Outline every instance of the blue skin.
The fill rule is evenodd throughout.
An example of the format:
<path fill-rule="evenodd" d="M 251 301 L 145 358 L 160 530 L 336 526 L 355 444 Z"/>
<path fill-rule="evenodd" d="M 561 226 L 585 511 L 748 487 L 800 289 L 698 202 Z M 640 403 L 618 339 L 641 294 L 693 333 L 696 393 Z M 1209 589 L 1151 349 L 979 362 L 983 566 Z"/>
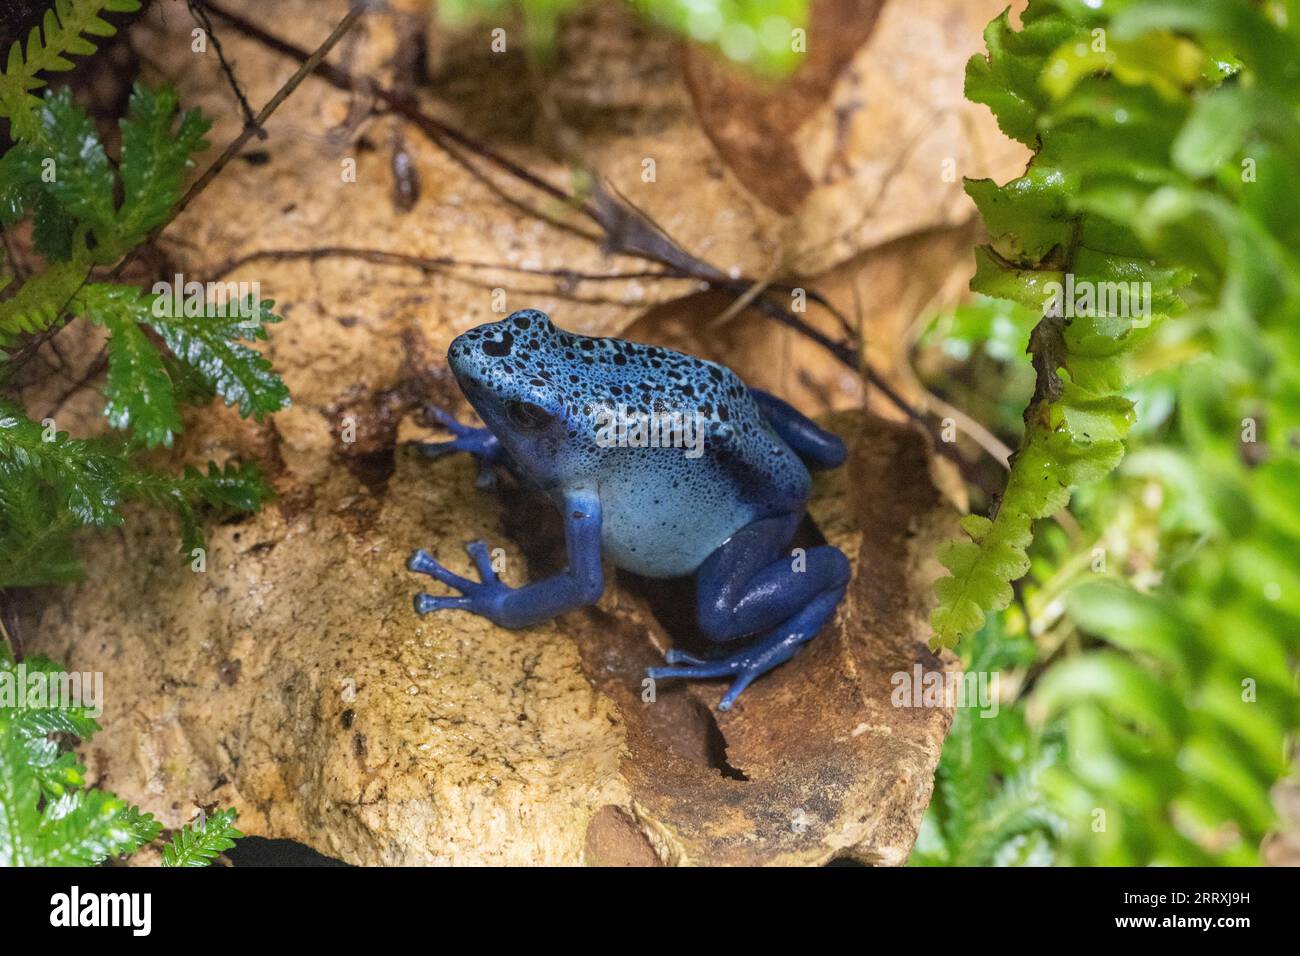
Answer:
<path fill-rule="evenodd" d="M 514 589 L 497 578 L 484 541 L 466 545 L 481 578 L 475 582 L 450 572 L 424 550 L 415 551 L 407 566 L 459 591 L 455 596 L 416 595 L 416 611 L 466 610 L 509 628 L 527 627 L 598 599 L 603 590 L 602 556 L 631 573 L 663 578 L 695 575 L 699 626 L 709 640 L 740 648 L 709 661 L 674 649 L 666 654 L 668 666 L 648 669 L 650 678 L 733 678 L 719 708 L 727 710 L 754 679 L 789 659 L 820 630 L 843 596 L 850 578 L 850 563 L 839 549 L 825 545 L 807 549 L 800 568 L 786 551 L 803 516 L 810 485 L 808 467 L 833 468 L 845 461 L 845 445 L 778 398 L 745 386 L 733 372 L 721 366 L 667 349 L 615 339 L 578 336 L 555 327 L 543 312 L 528 309 L 469 331 L 454 340 L 447 356 L 456 381 L 487 427 L 465 427 L 443 412 L 434 413 L 455 438 L 418 446 L 431 457 L 462 450 L 478 458 L 486 475 L 499 466 L 548 495 L 564 517 L 568 569 L 553 577 Z M 702 454 L 689 458 L 682 447 L 611 447 L 601 440 L 601 413 L 622 404 L 632 411 L 682 412 L 704 423 Z"/>

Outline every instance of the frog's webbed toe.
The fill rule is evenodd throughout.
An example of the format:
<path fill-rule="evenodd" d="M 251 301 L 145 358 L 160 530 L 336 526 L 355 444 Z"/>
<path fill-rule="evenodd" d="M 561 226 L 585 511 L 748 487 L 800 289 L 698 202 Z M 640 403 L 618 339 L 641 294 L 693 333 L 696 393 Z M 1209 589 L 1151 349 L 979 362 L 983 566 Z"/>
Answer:
<path fill-rule="evenodd" d="M 414 601 L 415 610 L 421 614 L 448 609 L 465 610 L 496 621 L 504 596 L 514 590 L 500 580 L 492 566 L 489 552 L 485 543 L 480 540 L 466 544 L 466 550 L 474 561 L 480 577 L 478 582 L 467 579 L 449 570 L 423 549 L 417 550 L 408 561 L 408 570 L 425 574 L 462 593 L 458 595 L 438 596 L 422 592 L 416 595 Z"/>

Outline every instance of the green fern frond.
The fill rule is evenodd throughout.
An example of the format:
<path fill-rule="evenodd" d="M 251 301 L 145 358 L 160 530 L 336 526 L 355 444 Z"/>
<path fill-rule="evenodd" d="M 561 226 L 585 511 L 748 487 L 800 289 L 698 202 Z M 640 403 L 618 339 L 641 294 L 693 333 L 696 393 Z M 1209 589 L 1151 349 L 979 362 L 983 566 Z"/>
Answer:
<path fill-rule="evenodd" d="M 33 839 L 20 847 L 19 865 L 52 867 L 57 866 L 95 866 L 109 857 L 132 853 L 142 845 L 137 819 L 126 802 L 105 791 L 93 789 L 72 791 L 45 805 Z"/>
<path fill-rule="evenodd" d="M 49 93 L 41 102 L 40 115 L 45 138 L 43 162 L 51 162 L 53 175 L 42 181 L 44 188 L 72 218 L 92 229 L 99 244 L 114 238 L 114 172 L 92 121 L 86 112 L 73 102 L 70 88 Z M 116 256 L 108 253 L 101 255 L 101 261 L 110 261 Z"/>
<path fill-rule="evenodd" d="M 0 228 L 6 228 L 22 218 L 35 193 L 38 180 L 35 175 L 40 166 L 40 155 L 28 144 L 16 144 L 0 157 Z"/>
<path fill-rule="evenodd" d="M 71 752 L 64 752 L 52 735 L 65 734 L 87 740 L 100 728 L 83 706 L 67 701 L 34 703 L 24 699 L 0 708 L 0 866 L 93 866 L 112 856 L 130 853 L 156 838 L 160 829 L 152 817 L 111 794 L 97 789 L 85 789 L 84 772 Z M 29 657 L 19 665 L 6 658 L 0 660 L 0 670 L 8 679 L 17 680 L 19 668 L 28 687 L 32 674 L 55 679 L 64 672 L 56 663 L 42 657 Z"/>
<path fill-rule="evenodd" d="M 196 509 L 202 503 L 221 510 L 258 511 L 271 495 L 259 468 L 253 464 L 230 462 L 223 468 L 210 461 L 206 473 L 192 466 L 186 466 L 182 477 L 164 476 L 138 471 L 127 482 L 128 492 L 132 498 L 172 508 L 181 522 L 181 554 L 191 555 L 194 549 L 203 547 L 204 540 Z"/>
<path fill-rule="evenodd" d="M 197 372 L 228 405 L 238 405 L 240 415 L 260 421 L 264 415 L 287 407 L 290 401 L 287 389 L 262 353 L 239 343 L 267 339 L 266 325 L 281 321 L 271 310 L 274 303 L 269 300 L 259 303 L 245 302 L 221 315 L 209 308 L 199 315 L 172 315 L 169 310 L 154 310 L 150 299 L 148 322 L 159 334 L 174 354 Z"/>
<path fill-rule="evenodd" d="M 41 272 L 27 280 L 12 296 L 0 302 L 0 345 L 5 345 L 21 334 L 32 334 L 50 327 L 60 319 L 89 274 L 89 263 L 75 260 L 50 264 Z"/>
<path fill-rule="evenodd" d="M 120 827 L 129 832 L 137 847 L 150 843 L 158 838 L 162 830 L 161 824 L 152 814 L 142 811 L 139 807 L 129 806 L 119 813 L 117 822 Z"/>
<path fill-rule="evenodd" d="M 0 484 L 0 579 L 6 587 L 27 587 L 70 583 L 80 579 L 83 570 L 73 547 L 73 534 L 82 525 L 62 503 L 51 496 L 48 484 L 38 475 L 21 469 L 16 475 L 8 474 Z"/>
<path fill-rule="evenodd" d="M 117 427 L 132 427 L 147 445 L 169 444 L 180 426 L 176 397 L 167 364 L 145 337 L 139 326 L 148 325 L 157 331 L 174 355 L 228 405 L 237 404 L 241 415 L 261 419 L 263 415 L 281 409 L 289 403 L 287 388 L 261 353 L 238 343 L 266 339 L 265 326 L 281 320 L 271 310 L 272 302 L 244 302 L 224 309 L 213 303 L 204 305 L 193 314 L 171 315 L 170 299 L 144 294 L 134 287 L 97 283 L 86 286 L 77 293 L 72 309 L 111 329 L 106 414 Z"/>
<path fill-rule="evenodd" d="M 948 544 L 938 557 L 951 574 L 935 583 L 940 605 L 932 612 L 933 647 L 951 646 L 983 625 L 989 612 L 1005 609 L 1012 599 L 1011 583 L 1027 573 L 1035 523 L 1067 505 L 1073 488 L 1097 481 L 1118 466 L 1133 417 L 1133 404 L 1124 396 L 1130 355 L 1162 320 L 1184 308 L 1178 291 L 1191 280 L 1191 270 L 1152 261 L 1133 225 L 1144 220 L 1137 208 L 1161 186 L 1162 176 L 1148 171 L 1169 155 L 1178 127 L 1179 106 L 1157 114 L 1142 83 L 1155 69 L 1161 82 L 1197 83 L 1204 60 L 1183 41 L 1161 34 L 1154 52 L 1140 44 L 1112 45 L 1108 57 L 1094 58 L 1087 25 L 1045 1 L 1030 6 L 1017 33 L 1004 13 L 987 30 L 988 57 L 974 56 L 967 68 L 967 97 L 991 106 L 1005 132 L 1037 150 L 1025 174 L 1002 187 L 986 180 L 966 183 L 993 239 L 978 254 L 974 290 L 1036 310 L 1042 317 L 1027 344 L 1038 382 L 1024 416 L 1024 430 L 1002 497 L 989 517 L 970 515 L 961 524 L 968 539 Z M 1134 171 L 1134 184 L 1117 190 L 1117 171 Z M 1076 315 L 1074 288 L 1094 296 Z"/>
<path fill-rule="evenodd" d="M 104 392 L 106 401 L 104 413 L 114 428 L 131 430 L 148 447 L 171 446 L 174 434 L 181 430 L 181 420 L 173 387 L 161 354 L 144 333 L 141 323 L 147 314 L 147 301 L 134 286 L 93 284 L 81 289 L 73 304 L 74 310 L 106 328 L 110 334 L 108 345 L 109 370 Z"/>
<path fill-rule="evenodd" d="M 45 330 L 74 308 L 71 301 L 96 265 L 109 266 L 143 241 L 167 216 L 180 197 L 185 173 L 193 164 L 192 155 L 208 146 L 203 136 L 210 124 L 194 109 L 177 115 L 178 98 L 169 87 L 155 93 L 136 85 L 131 97 L 129 114 L 122 122 L 122 154 L 116 174 L 90 118 L 72 99 L 70 89 L 47 94 L 34 114 L 41 132 L 40 148 L 21 142 L 0 158 L 0 226 L 8 226 L 32 209 L 34 242 L 50 264 L 0 304 L 0 346 L 19 336 Z M 175 419 L 164 411 L 150 429 L 148 444 L 166 443 Z M 119 402 L 109 416 L 126 421 L 130 412 Z M 141 344 L 128 330 L 120 336 L 125 348 Z M 120 209 L 114 205 L 119 177 L 123 199 Z M 94 306 L 85 294 L 78 303 L 83 310 Z"/>
<path fill-rule="evenodd" d="M 204 505 L 219 509 L 258 510 L 271 494 L 257 466 L 230 462 L 223 469 L 210 462 L 206 473 L 188 465 L 180 476 L 153 473 L 132 464 L 125 443 L 99 439 L 75 439 L 27 419 L 18 409 L 0 400 L 0 588 L 74 580 L 81 572 L 71 548 L 71 534 L 83 526 L 114 526 L 122 521 L 120 506 L 130 500 L 171 507 L 181 520 L 183 553 L 189 554 L 204 543 L 197 509 Z"/>
<path fill-rule="evenodd" d="M 101 16 L 107 12 L 136 12 L 140 7 L 138 0 L 56 0 L 45 14 L 42 24 L 32 29 L 28 37 L 25 53 L 22 40 L 15 41 L 9 51 L 4 71 L 0 75 L 0 116 L 10 120 L 12 136 L 19 141 L 43 142 L 43 130 L 37 115 L 41 103 L 31 92 L 45 85 L 40 73 L 66 71 L 74 68 L 67 56 L 92 54 L 96 47 L 85 35 L 101 38 L 112 36 L 117 29 Z"/>
<path fill-rule="evenodd" d="M 237 812 L 231 808 L 183 827 L 163 849 L 163 867 L 207 867 L 218 854 L 234 847 L 234 841 L 244 835 L 233 826 Z"/>
<path fill-rule="evenodd" d="M 204 135 L 211 125 L 197 109 L 182 112 L 176 122 L 179 99 L 174 88 L 165 87 L 155 93 L 137 84 L 133 89 L 127 118 L 121 122 L 122 150 L 120 169 L 124 197 L 116 221 L 117 241 L 122 248 L 130 248 L 144 239 L 153 228 L 163 222 L 180 196 L 185 174 L 194 164 L 191 156 L 209 147 Z"/>
<path fill-rule="evenodd" d="M 1045 282 L 1126 275 L 1152 284 L 1151 329 L 1120 330 L 1077 316 L 1045 316 L 1029 345 L 1038 382 L 1006 495 L 991 517 L 966 519 L 970 541 L 950 548 L 937 629 L 959 634 L 1008 597 L 1007 583 L 1026 570 L 1032 519 L 1064 501 L 1062 494 L 1109 471 L 1122 444 L 1141 444 L 1108 479 L 1081 489 L 1077 516 L 1085 537 L 1040 534 L 1024 591 L 1026 613 L 990 616 L 981 635 L 1003 625 L 1043 633 L 1044 646 L 1063 650 L 1034 680 L 1026 703 L 1000 713 L 993 726 L 1030 713 L 1045 737 L 1064 737 L 1058 763 L 1042 769 L 1038 784 L 1020 774 L 1034 765 L 1032 746 L 1011 762 L 969 742 L 985 722 L 957 717 L 917 852 L 918 862 L 1039 862 L 1053 845 L 1063 860 L 1094 865 L 1258 865 L 1266 836 L 1279 826 L 1269 789 L 1291 769 L 1289 742 L 1300 722 L 1294 664 L 1300 648 L 1300 524 L 1294 504 L 1300 475 L 1300 294 L 1300 103 L 1294 78 L 1300 39 L 1283 6 L 1236 0 L 1142 0 L 1097 6 L 1072 0 L 1031 0 L 1018 33 L 1004 16 L 989 29 L 989 55 L 968 69 L 968 97 L 991 106 L 1005 131 L 1036 151 L 1027 173 L 1007 184 L 967 183 L 993 238 L 981 253 L 975 288 L 1020 306 L 1042 306 Z M 1140 431 L 1125 435 L 1129 398 L 1144 410 Z M 1068 826 L 1062 831 L 1033 807 L 1047 806 Z M 1144 377 L 1126 388 L 1128 356 Z M 1162 348 L 1139 347 L 1149 333 Z"/>
<path fill-rule="evenodd" d="M 73 438 L 64 432 L 48 433 L 45 426 L 31 421 L 15 407 L 0 399 L 0 479 L 20 480 L 24 475 L 33 475 L 57 488 L 71 515 L 83 525 L 110 526 L 121 522 L 117 509 L 122 499 L 120 490 L 127 466 L 123 454 L 102 442 Z"/>

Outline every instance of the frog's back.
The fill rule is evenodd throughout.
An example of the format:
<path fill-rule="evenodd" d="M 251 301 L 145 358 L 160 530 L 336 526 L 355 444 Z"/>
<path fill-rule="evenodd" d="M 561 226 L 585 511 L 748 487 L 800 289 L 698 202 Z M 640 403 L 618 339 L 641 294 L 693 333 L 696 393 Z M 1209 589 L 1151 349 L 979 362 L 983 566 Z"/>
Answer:
<path fill-rule="evenodd" d="M 609 557 L 620 567 L 646 576 L 669 577 L 693 573 L 707 556 L 739 529 L 761 518 L 801 513 L 811 481 L 802 462 L 769 426 L 742 380 L 726 367 L 669 349 L 619 340 L 573 336 L 570 352 L 581 366 L 582 412 L 597 416 L 576 433 L 597 439 L 591 456 L 604 514 L 603 544 Z M 639 445 L 634 428 L 639 421 L 676 440 L 656 448 Z M 612 419 L 631 424 L 624 434 L 600 431 Z"/>

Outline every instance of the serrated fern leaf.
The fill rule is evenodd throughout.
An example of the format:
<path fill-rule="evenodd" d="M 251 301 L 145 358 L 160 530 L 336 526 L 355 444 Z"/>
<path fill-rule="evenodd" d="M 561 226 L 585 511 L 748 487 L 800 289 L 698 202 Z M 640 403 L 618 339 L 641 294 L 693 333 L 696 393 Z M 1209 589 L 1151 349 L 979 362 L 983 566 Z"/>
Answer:
<path fill-rule="evenodd" d="M 0 157 L 0 228 L 6 228 L 22 218 L 27 206 L 32 202 L 37 190 L 36 184 L 39 180 L 37 173 L 40 157 L 36 150 L 25 144 L 16 144 Z"/>
<path fill-rule="evenodd" d="M 184 112 L 176 122 L 177 94 L 169 88 L 154 94 L 137 85 L 131 98 L 130 114 L 122 123 L 121 208 L 114 206 L 118 179 L 92 122 L 66 89 L 46 95 L 33 115 L 40 131 L 39 146 L 21 141 L 0 158 L 0 228 L 33 211 L 33 240 L 50 265 L 26 281 L 15 294 L 0 303 L 0 343 L 48 328 L 70 309 L 70 302 L 96 265 L 108 266 L 142 242 L 166 217 L 180 196 L 182 183 L 193 153 L 208 146 L 203 136 L 209 125 L 196 110 Z M 151 437 L 165 444 L 163 423 L 153 423 Z M 141 343 L 127 331 L 122 336 L 126 348 Z M 126 414 L 121 402 L 110 414 L 119 419 Z M 155 383 L 161 383 L 159 368 L 149 369 Z"/>
<path fill-rule="evenodd" d="M 257 467 L 230 462 L 223 469 L 210 462 L 206 473 L 189 465 L 180 476 L 153 473 L 132 465 L 125 444 L 73 438 L 26 419 L 16 408 L 0 400 L 0 587 L 53 583 L 75 579 L 81 570 L 71 549 L 71 533 L 84 526 L 111 526 L 121 523 L 120 505 L 128 501 L 143 501 L 172 508 L 181 519 L 183 547 L 187 554 L 204 543 L 196 509 L 202 504 L 222 509 L 258 510 L 270 493 Z"/>
<path fill-rule="evenodd" d="M 1055 763 L 1054 755 L 1043 754 L 1003 781 L 995 796 L 982 803 L 971 828 L 965 835 L 965 841 L 952 865 L 979 866 L 997 865 L 1009 851 L 1015 853 L 1015 838 L 1033 834 L 1042 834 L 1055 840 L 1063 837 L 1066 831 L 1065 821 L 1047 805 L 1040 781 L 1044 771 Z"/>
<path fill-rule="evenodd" d="M 214 814 L 193 824 L 184 826 L 163 849 L 163 867 L 197 867 L 208 866 L 219 853 L 234 847 L 234 841 L 244 835 L 233 826 L 237 812 L 232 808 Z"/>
<path fill-rule="evenodd" d="M 21 334 L 38 332 L 54 324 L 65 311 L 89 274 L 89 264 L 79 261 L 55 262 L 26 281 L 12 296 L 0 302 L 0 346 Z"/>
<path fill-rule="evenodd" d="M 36 248 L 49 262 L 68 262 L 79 250 L 77 221 L 64 211 L 49 192 L 40 191 L 35 194 L 33 202 L 33 241 Z"/>
<path fill-rule="evenodd" d="M 31 93 L 45 84 L 40 73 L 71 70 L 72 65 L 67 56 L 92 54 L 96 46 L 84 36 L 107 37 L 116 33 L 116 28 L 101 16 L 106 12 L 133 12 L 139 9 L 139 0 L 56 0 L 46 12 L 41 26 L 32 29 L 24 52 L 22 40 L 15 41 L 9 50 L 6 64 L 0 78 L 0 117 L 8 118 L 14 139 L 38 142 L 42 137 L 41 125 L 36 116 L 40 103 Z"/>
<path fill-rule="evenodd" d="M 72 791 L 45 805 L 34 838 L 28 845 L 28 856 L 20 865 L 55 866 L 91 866 L 99 864 L 109 857 L 132 853 L 143 844 L 138 811 L 134 812 L 126 802 L 105 791 L 92 789 Z"/>
<path fill-rule="evenodd" d="M 969 540 L 950 543 L 939 555 L 950 575 L 935 583 L 939 604 L 932 614 L 933 646 L 951 646 L 983 625 L 988 613 L 1005 608 L 1013 598 L 1011 583 L 1027 573 L 1035 523 L 1067 505 L 1072 488 L 1099 480 L 1119 464 L 1134 408 L 1124 394 L 1129 356 L 1155 325 L 1183 307 L 1177 290 L 1191 279 L 1190 270 L 1153 261 L 1129 223 L 1144 219 L 1134 211 L 1163 185 L 1160 175 L 1148 172 L 1168 157 L 1178 125 L 1149 108 L 1166 83 L 1195 81 L 1204 59 L 1179 38 L 1163 34 L 1153 40 L 1163 58 L 1141 44 L 1112 45 L 1099 55 L 1084 24 L 1040 1 L 1026 11 L 1023 31 L 1014 31 L 1005 13 L 987 31 L 988 57 L 974 57 L 967 68 L 967 97 L 991 105 L 1004 131 L 1038 150 L 1024 175 L 1002 186 L 983 180 L 966 184 L 993 238 L 978 253 L 974 290 L 1032 308 L 1044 315 L 1028 341 L 1037 380 L 1034 395 L 1024 413 L 1024 431 L 1002 496 L 989 518 L 970 516 L 961 525 Z M 1122 172 L 1133 177 L 1123 190 L 1115 189 Z"/>
<path fill-rule="evenodd" d="M 966 71 L 966 97 L 972 101 L 989 106 L 1005 134 L 1031 148 L 1036 144 L 1038 133 L 1037 119 L 1046 104 L 1046 94 L 1039 88 L 1037 80 L 1047 56 L 1077 32 L 1077 25 L 1065 16 L 1049 12 L 1038 6 L 1025 11 L 1022 17 L 1023 30 L 1017 32 L 1011 25 L 1009 8 L 986 27 L 984 35 L 988 56 L 972 56 Z"/>
<path fill-rule="evenodd" d="M 29 762 L 23 739 L 11 732 L 2 713 L 0 713 L 0 866 L 17 866 L 27 864 L 37 855 L 31 844 L 41 823 L 38 808 L 41 797 L 41 788 L 35 771 Z"/>
<path fill-rule="evenodd" d="M 65 674 L 54 662 L 35 656 L 17 664 L 7 659 L 0 660 L 0 671 L 11 690 L 20 678 L 26 693 L 0 706 L 0 866 L 93 866 L 112 856 L 129 853 L 157 837 L 160 828 L 153 818 L 108 792 L 85 788 L 84 772 L 71 752 L 64 752 L 52 735 L 63 734 L 89 739 L 99 728 L 83 707 L 60 695 L 58 700 L 49 699 Z M 32 696 L 37 687 L 49 687 L 39 699 Z M 33 674 L 44 680 L 32 681 Z"/>
<path fill-rule="evenodd" d="M 145 301 L 135 287 L 96 284 L 86 287 L 78 296 L 73 308 L 109 330 L 108 354 L 109 368 L 105 391 L 105 414 L 114 428 L 131 429 L 149 448 L 158 445 L 171 446 L 174 434 L 181 430 L 181 421 L 173 386 L 160 353 L 146 336 L 140 324 L 145 314 Z"/>
<path fill-rule="evenodd" d="M 89 739 L 102 728 L 89 713 L 86 707 L 78 704 L 57 707 L 16 707 L 10 711 L 13 732 L 30 737 L 43 736 L 58 733 Z M 45 678 L 59 678 L 67 672 L 51 659 L 38 655 L 25 657 L 20 665 L 0 659 L 0 671 L 16 673 L 20 667 L 25 676 L 40 675 Z"/>
<path fill-rule="evenodd" d="M 16 474 L 8 474 L 0 483 L 0 581 L 8 588 L 70 583 L 81 578 L 82 569 L 73 547 L 72 533 L 81 525 L 64 506 L 62 501 L 51 495 L 48 484 L 32 471 L 21 470 Z"/>
<path fill-rule="evenodd" d="M 204 541 L 195 508 L 201 503 L 221 509 L 257 511 L 271 495 L 260 471 L 255 465 L 230 462 L 223 468 L 210 461 L 206 473 L 192 466 L 187 465 L 181 477 L 156 475 L 139 471 L 128 482 L 129 493 L 133 498 L 172 508 L 181 520 L 181 550 L 186 555 L 203 546 Z"/>
<path fill-rule="evenodd" d="M 71 217 L 92 227 L 100 243 L 111 239 L 114 219 L 114 173 L 94 125 L 85 111 L 73 102 L 70 88 L 48 94 L 41 103 L 40 118 L 44 133 L 43 160 L 51 161 L 50 174 L 42 181 L 44 188 Z"/>
<path fill-rule="evenodd" d="M 192 155 L 208 147 L 203 137 L 211 124 L 196 110 L 185 111 L 175 123 L 179 96 L 170 86 L 153 93 L 137 83 L 131 95 L 128 117 L 122 121 L 122 151 L 120 169 L 124 193 L 123 203 L 118 213 L 118 241 L 125 247 L 133 246 L 144 239 L 151 230 L 165 220 L 171 208 L 179 200 L 185 172 L 193 166 Z"/>
<path fill-rule="evenodd" d="M 123 455 L 109 451 L 101 442 L 71 438 L 67 433 L 54 431 L 29 420 L 15 407 L 0 400 L 0 484 L 9 479 L 20 480 L 26 475 L 36 475 L 58 490 L 70 514 L 83 525 L 108 526 L 121 522 L 116 509 L 122 500 L 120 490 L 126 465 Z"/>
<path fill-rule="evenodd" d="M 128 806 L 121 813 L 118 819 L 118 825 L 130 833 L 137 847 L 150 843 L 159 837 L 162 827 L 152 814 L 142 811 L 139 807 Z"/>
<path fill-rule="evenodd" d="M 238 404 L 241 415 L 258 419 L 289 404 L 288 390 L 261 353 L 239 343 L 266 339 L 265 325 L 279 321 L 268 301 L 259 304 L 244 302 L 224 306 L 207 302 L 191 314 L 171 315 L 171 299 L 143 294 L 134 287 L 92 283 L 79 291 L 73 308 L 122 335 L 118 347 L 119 383 L 113 382 L 113 355 L 110 351 L 109 416 L 116 423 L 134 423 L 148 444 L 170 444 L 172 434 L 180 429 L 173 384 L 164 363 L 137 327 L 145 323 L 155 329 L 174 355 L 230 405 Z"/>
<path fill-rule="evenodd" d="M 119 314 L 106 317 L 105 323 L 110 331 L 108 347 L 109 369 L 105 390 L 105 414 L 113 427 L 121 429 L 131 428 L 149 447 L 157 445 L 171 446 L 173 435 L 182 428 L 171 383 L 158 350 L 152 345 L 134 319 Z"/>
<path fill-rule="evenodd" d="M 260 421 L 264 415 L 288 406 L 289 396 L 287 388 L 262 353 L 239 343 L 266 339 L 265 325 L 280 321 L 270 310 L 273 302 L 267 301 L 259 304 L 245 303 L 223 315 L 209 307 L 200 315 L 173 315 L 168 312 L 158 316 L 152 308 L 146 321 L 156 330 L 176 356 L 194 369 L 230 405 L 237 405 L 241 415 Z"/>
<path fill-rule="evenodd" d="M 87 739 L 99 730 L 99 724 L 88 714 L 86 706 L 70 703 L 76 683 L 52 661 L 39 656 L 26 658 L 20 665 L 8 659 L 0 660 L 0 678 L 14 693 L 14 699 L 2 699 L 8 718 L 5 731 L 15 737 L 45 799 L 58 799 L 71 789 L 84 785 L 84 769 L 77 764 L 74 754 L 61 751 L 56 735 Z M 41 688 L 62 689 L 69 695 L 58 702 L 63 706 L 45 706 L 57 702 L 44 700 L 50 691 Z M 25 691 L 35 688 L 43 696 L 38 700 L 26 696 L 17 700 L 17 689 L 21 683 Z"/>

